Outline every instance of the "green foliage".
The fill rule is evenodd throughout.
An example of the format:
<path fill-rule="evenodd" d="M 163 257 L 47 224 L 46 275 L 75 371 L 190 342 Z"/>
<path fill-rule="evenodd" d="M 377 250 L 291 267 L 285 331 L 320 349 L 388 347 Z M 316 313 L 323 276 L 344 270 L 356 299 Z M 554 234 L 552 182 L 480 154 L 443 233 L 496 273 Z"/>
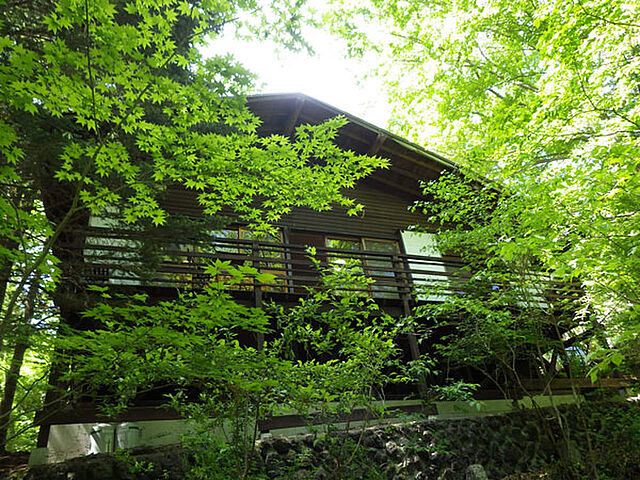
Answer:
<path fill-rule="evenodd" d="M 640 414 L 637 409 L 637 404 L 632 403 L 629 408 L 599 408 L 595 406 L 587 410 L 588 426 L 596 446 L 593 453 L 593 459 L 598 465 L 602 480 L 622 478 L 631 478 L 638 475 L 638 465 L 640 455 L 636 447 L 640 438 Z"/>
<path fill-rule="evenodd" d="M 327 455 L 326 459 L 322 466 L 327 474 L 328 478 L 339 480 L 380 480 L 384 478 L 383 468 L 371 460 L 369 449 L 364 447 L 361 443 L 364 430 L 360 430 L 359 435 L 354 437 L 343 432 L 329 430 L 327 434 L 323 439 Z"/>
<path fill-rule="evenodd" d="M 364 408 L 372 418 L 383 413 L 374 404 L 379 388 L 397 379 L 397 348 L 394 342 L 398 330 L 393 321 L 373 300 L 352 294 L 343 277 L 337 290 L 335 277 L 341 274 L 327 269 L 322 286 L 290 308 L 274 305 L 264 309 L 247 307 L 234 300 L 226 290 L 230 284 L 242 284 L 261 275 L 256 269 L 217 261 L 206 269 L 215 278 L 223 275 L 227 283 L 213 281 L 200 292 L 186 293 L 176 300 L 153 303 L 144 295 L 125 295 L 110 293 L 105 288 L 93 288 L 102 297 L 83 315 L 95 328 L 88 331 L 69 332 L 57 340 L 58 351 L 69 353 L 70 368 L 66 380 L 77 387 L 76 396 L 92 399 L 111 415 L 128 406 L 137 397 L 151 391 L 168 393 L 168 403 L 193 422 L 185 441 L 193 465 L 192 478 L 257 478 L 254 452 L 258 422 L 274 414 L 295 413 L 313 422 L 338 423 L 357 408 Z M 349 456 L 343 459 L 340 468 L 356 468 L 347 460 L 357 455 L 349 446 Z"/>
<path fill-rule="evenodd" d="M 154 472 L 155 466 L 151 463 L 147 461 L 138 459 L 134 456 L 128 451 L 119 449 L 115 452 L 114 457 L 116 461 L 124 465 L 127 470 L 132 474 L 148 474 Z"/>
<path fill-rule="evenodd" d="M 20 380 L 17 386 L 16 395 L 16 402 L 11 414 L 12 418 L 8 431 L 8 451 L 27 451 L 35 447 L 36 443 L 37 432 L 33 427 L 33 422 L 36 414 L 42 407 L 47 389 L 50 364 L 50 356 L 51 346 L 43 343 L 47 340 L 42 336 L 34 335 L 32 339 L 33 344 L 26 354 L 20 373 Z M 8 369 L 10 356 L 8 355 L 3 358 L 0 368 L 4 374 Z M 1 387 L 4 389 L 4 382 Z"/>
<path fill-rule="evenodd" d="M 459 380 L 446 385 L 434 387 L 437 394 L 444 400 L 455 400 L 472 401 L 474 391 L 480 386 L 476 384 L 469 384 Z"/>
<path fill-rule="evenodd" d="M 356 4 L 334 1 L 333 28 L 363 50 L 376 48 L 384 58 L 377 70 L 387 81 L 389 98 L 395 107 L 394 128 L 417 141 L 428 142 L 463 165 L 463 170 L 474 181 L 463 187 L 454 176 L 430 184 L 426 190 L 442 205 L 436 215 L 444 230 L 454 224 L 457 250 L 485 251 L 487 257 L 517 267 L 517 258 L 524 258 L 524 266 L 546 273 L 554 280 L 580 283 L 582 290 L 580 320 L 589 323 L 592 331 L 591 351 L 615 345 L 628 361 L 629 367 L 636 361 L 640 266 L 637 256 L 639 219 L 638 146 L 640 124 L 638 94 L 640 71 L 640 43 L 639 4 L 634 0 L 564 2 L 490 0 L 482 3 L 454 0 L 431 3 L 370 0 Z M 375 35 L 367 23 L 380 23 L 390 35 Z M 619 359 L 604 352 L 593 358 Z"/>
<path fill-rule="evenodd" d="M 384 163 L 339 150 L 331 141 L 344 120 L 335 118 L 320 126 L 300 126 L 293 141 L 280 136 L 260 138 L 255 134 L 259 121 L 244 107 L 242 96 L 251 84 L 251 75 L 228 57 L 203 59 L 197 48 L 209 37 L 220 36 L 224 25 L 245 9 L 259 18 L 269 15 L 269 7 L 262 8 L 254 2 L 200 2 L 193 4 L 171 0 L 156 2 L 114 2 L 107 0 L 84 2 L 58 1 L 40 18 L 34 17 L 28 31 L 45 31 L 49 39 L 32 46 L 10 31 L 2 42 L 4 59 L 0 72 L 5 110 L 24 110 L 42 120 L 56 121 L 64 131 L 53 152 L 51 174 L 60 182 L 73 184 L 81 204 L 97 214 L 110 205 L 119 205 L 124 219 L 130 222 L 149 217 L 156 224 L 164 224 L 167 215 L 155 196 L 167 183 L 180 184 L 196 193 L 206 213 L 217 214 L 224 205 L 233 208 L 242 219 L 257 224 L 274 221 L 296 204 L 323 210 L 335 203 L 354 205 L 338 191 Z M 19 130 L 23 125 L 6 125 L 6 148 L 35 141 Z M 281 26 L 292 33 L 297 29 L 273 23 L 268 30 L 277 36 Z M 320 164 L 310 165 L 310 159 L 320 160 Z M 292 42 L 301 41 L 294 32 Z"/>
<path fill-rule="evenodd" d="M 372 461 L 372 455 L 375 449 L 365 447 L 361 444 L 363 431 L 357 432 L 347 432 L 342 429 L 331 428 L 321 437 L 316 438 L 312 447 L 303 446 L 288 454 L 286 458 L 269 472 L 269 478 L 275 480 L 283 480 L 312 479 L 325 476 L 337 480 L 381 480 L 387 477 L 382 466 Z M 322 453 L 317 453 L 320 448 Z"/>
<path fill-rule="evenodd" d="M 184 460 L 187 465 L 187 478 L 195 480 L 222 480 L 230 478 L 245 478 L 253 480 L 267 479 L 256 464 L 254 454 L 256 436 L 254 418 L 248 417 L 250 405 L 235 404 L 236 410 L 223 410 L 219 404 L 214 407 L 212 402 L 207 409 L 192 405 L 189 409 L 190 418 L 193 422 L 191 431 L 184 438 L 185 456 Z M 219 418 L 210 418 L 210 414 L 223 414 L 225 423 Z M 175 404 L 184 408 L 184 404 Z M 228 402 L 224 406 L 230 406 Z"/>
<path fill-rule="evenodd" d="M 213 282 L 200 293 L 185 293 L 176 301 L 165 301 L 150 305 L 146 295 L 131 295 L 102 293 L 104 300 L 85 312 L 85 318 L 102 327 L 72 335 L 59 336 L 57 345 L 60 350 L 70 352 L 69 362 L 73 365 L 72 377 L 94 392 L 108 387 L 105 403 L 114 408 L 124 408 L 140 392 L 140 388 L 157 388 L 167 385 L 206 385 L 210 379 L 232 379 L 239 384 L 238 388 L 251 389 L 255 380 L 251 375 L 267 368 L 266 361 L 252 347 L 240 348 L 237 337 L 240 329 L 253 333 L 265 332 L 269 321 L 263 310 L 236 303 L 220 282 Z M 222 261 L 209 267 L 210 272 L 225 271 L 231 278 L 230 282 L 241 283 L 247 278 L 249 267 L 235 268 Z"/>
<path fill-rule="evenodd" d="M 280 136 L 258 137 L 259 120 L 246 109 L 244 97 L 255 78 L 228 54 L 204 59 L 199 48 L 224 34 L 226 26 L 233 22 L 240 34 L 274 39 L 290 49 L 309 47 L 300 35 L 301 26 L 310 19 L 303 2 L 140 0 L 39 0 L 32 2 L 4 2 L 0 19 L 0 201 L 0 305 L 0 351 L 3 355 L 16 345 L 16 336 L 35 334 L 31 317 L 24 314 L 29 284 L 40 284 L 38 308 L 51 308 L 50 298 L 41 296 L 43 290 L 54 291 L 58 304 L 64 301 L 64 290 L 80 282 L 77 271 L 59 260 L 82 255 L 81 234 L 91 216 L 111 216 L 133 230 L 174 224 L 161 203 L 169 187 L 193 191 L 206 215 L 221 216 L 222 209 L 232 210 L 238 219 L 264 231 L 296 205 L 323 211 L 339 203 L 354 214 L 362 208 L 343 192 L 374 169 L 386 166 L 385 161 L 341 150 L 333 142 L 345 119 L 333 118 L 321 125 L 299 127 L 291 138 Z M 154 329 L 148 316 L 135 327 L 157 336 L 168 332 Z M 125 313 L 117 310 L 93 313 L 107 321 Z M 118 392 L 126 398 L 131 378 L 121 377 Z M 79 250 L 70 253 L 64 242 L 76 243 Z M 138 375 L 152 379 L 154 373 L 142 370 Z"/>

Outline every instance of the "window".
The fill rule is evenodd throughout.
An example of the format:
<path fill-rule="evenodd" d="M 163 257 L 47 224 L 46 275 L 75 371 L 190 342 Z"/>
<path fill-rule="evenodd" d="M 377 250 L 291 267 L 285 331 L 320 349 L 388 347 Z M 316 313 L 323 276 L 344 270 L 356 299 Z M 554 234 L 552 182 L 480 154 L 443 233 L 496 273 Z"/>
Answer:
<path fill-rule="evenodd" d="M 121 236 L 113 235 L 114 229 L 127 230 L 127 226 L 123 225 L 117 218 L 117 210 L 108 207 L 102 216 L 90 216 L 88 225 L 90 230 L 86 238 L 83 252 L 86 280 L 92 283 L 108 283 L 114 285 L 141 285 L 140 274 L 145 274 L 145 265 L 140 259 L 140 253 L 144 246 L 142 242 L 135 238 L 136 230 L 132 228 Z"/>
<path fill-rule="evenodd" d="M 348 269 L 349 273 L 361 274 L 363 273 L 373 280 L 372 284 L 365 288 L 372 296 L 382 298 L 398 298 L 398 291 L 392 256 L 398 253 L 398 246 L 396 241 L 390 240 L 367 238 L 351 238 L 327 237 L 326 242 L 327 247 L 343 251 L 329 253 L 329 262 L 337 266 L 336 268 Z"/>
<path fill-rule="evenodd" d="M 274 283 L 263 287 L 264 291 L 273 291 L 284 292 L 287 274 L 286 265 L 283 261 L 285 257 L 285 248 L 279 244 L 283 244 L 283 233 L 279 228 L 275 233 L 261 232 L 238 226 L 240 227 L 231 227 L 210 232 L 211 238 L 211 248 L 221 259 L 234 261 L 257 267 L 261 273 L 269 273 L 276 277 Z"/>
<path fill-rule="evenodd" d="M 367 257 L 366 262 L 367 274 L 375 280 L 372 294 L 377 297 L 388 298 L 398 298 L 398 288 L 396 284 L 396 273 L 394 270 L 393 255 L 398 254 L 398 247 L 397 242 L 393 241 L 373 239 L 363 239 L 365 250 L 375 252 L 379 252 L 388 255 L 380 256 L 371 255 Z"/>
<path fill-rule="evenodd" d="M 444 300 L 449 288 L 448 275 L 441 253 L 438 248 L 435 234 L 430 233 L 407 231 L 402 231 L 401 235 L 405 250 L 407 255 L 413 256 L 408 262 L 408 266 L 411 271 L 413 285 L 417 287 L 419 292 L 416 298 L 421 301 L 440 302 Z"/>
<path fill-rule="evenodd" d="M 221 229 L 208 232 L 212 238 L 210 246 L 211 253 L 238 253 L 237 242 L 225 242 L 224 240 L 239 240 L 239 233 L 238 229 Z"/>
<path fill-rule="evenodd" d="M 334 238 L 327 237 L 326 242 L 327 247 L 341 251 L 331 252 L 329 259 L 329 262 L 339 268 L 354 270 L 354 273 L 363 273 L 362 267 L 363 263 L 359 255 L 354 253 L 362 250 L 360 239 Z"/>

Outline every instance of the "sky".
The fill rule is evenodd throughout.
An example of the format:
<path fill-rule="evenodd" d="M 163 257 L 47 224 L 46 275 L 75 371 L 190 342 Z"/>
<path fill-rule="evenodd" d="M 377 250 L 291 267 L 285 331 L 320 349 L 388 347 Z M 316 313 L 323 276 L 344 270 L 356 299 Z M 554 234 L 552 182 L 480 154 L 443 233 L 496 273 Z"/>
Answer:
<path fill-rule="evenodd" d="M 255 93 L 302 93 L 322 101 L 383 128 L 387 127 L 391 114 L 391 109 L 383 92 L 383 83 L 381 79 L 373 77 L 363 79 L 368 70 L 366 63 L 353 59 L 345 59 L 343 43 L 324 32 L 312 31 L 306 37 L 315 50 L 315 55 L 311 57 L 305 52 L 295 53 L 286 51 L 278 52 L 274 44 L 268 41 L 250 42 L 238 40 L 232 35 L 226 35 L 217 38 L 202 52 L 206 55 L 230 53 L 248 69 L 258 75 L 258 87 Z"/>

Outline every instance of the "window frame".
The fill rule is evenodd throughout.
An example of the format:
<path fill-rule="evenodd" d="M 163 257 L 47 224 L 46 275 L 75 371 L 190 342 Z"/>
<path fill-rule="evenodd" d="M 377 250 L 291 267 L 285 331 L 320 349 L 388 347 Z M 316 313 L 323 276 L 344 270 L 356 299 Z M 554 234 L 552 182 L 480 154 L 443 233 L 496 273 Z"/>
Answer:
<path fill-rule="evenodd" d="M 374 242 L 387 243 L 393 245 L 395 251 L 389 254 L 391 257 L 390 261 L 391 275 L 388 276 L 395 281 L 399 278 L 394 270 L 393 257 L 401 254 L 401 243 L 396 239 L 390 239 L 365 236 L 346 236 L 330 234 L 324 234 L 326 248 L 337 248 L 329 246 L 329 241 L 332 240 L 357 242 L 359 246 L 358 250 L 353 251 L 362 253 L 366 252 L 383 253 L 389 253 L 367 249 L 367 241 Z M 369 286 L 368 291 L 369 295 L 375 298 L 400 298 L 400 293 L 398 287 L 390 286 L 392 290 L 385 291 L 383 286 L 376 289 L 375 283 Z M 376 270 L 376 265 L 369 265 L 366 255 L 362 255 L 360 259 L 363 274 L 368 276 L 373 272 L 385 272 L 383 269 Z M 330 254 L 328 254 L 328 263 L 332 263 Z M 373 274 L 379 277 L 384 275 Z M 386 261 L 381 259 L 381 262 Z"/>

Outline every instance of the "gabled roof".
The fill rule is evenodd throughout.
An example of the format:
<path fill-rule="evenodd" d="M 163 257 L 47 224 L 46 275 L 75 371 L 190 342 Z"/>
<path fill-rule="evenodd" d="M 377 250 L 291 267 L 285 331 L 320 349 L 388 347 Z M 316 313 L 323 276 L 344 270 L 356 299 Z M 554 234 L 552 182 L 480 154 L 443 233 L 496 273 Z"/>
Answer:
<path fill-rule="evenodd" d="M 376 155 L 390 160 L 390 169 L 377 171 L 367 177 L 366 182 L 416 198 L 422 196 L 418 183 L 422 180 L 436 179 L 444 170 L 457 170 L 458 166 L 453 162 L 422 147 L 339 109 L 300 93 L 254 95 L 248 97 L 248 105 L 251 111 L 263 121 L 258 133 L 265 134 L 279 134 L 291 136 L 299 124 L 316 124 L 339 115 L 343 116 L 348 120 L 348 124 L 341 128 L 336 142 L 339 146 L 359 154 Z"/>

